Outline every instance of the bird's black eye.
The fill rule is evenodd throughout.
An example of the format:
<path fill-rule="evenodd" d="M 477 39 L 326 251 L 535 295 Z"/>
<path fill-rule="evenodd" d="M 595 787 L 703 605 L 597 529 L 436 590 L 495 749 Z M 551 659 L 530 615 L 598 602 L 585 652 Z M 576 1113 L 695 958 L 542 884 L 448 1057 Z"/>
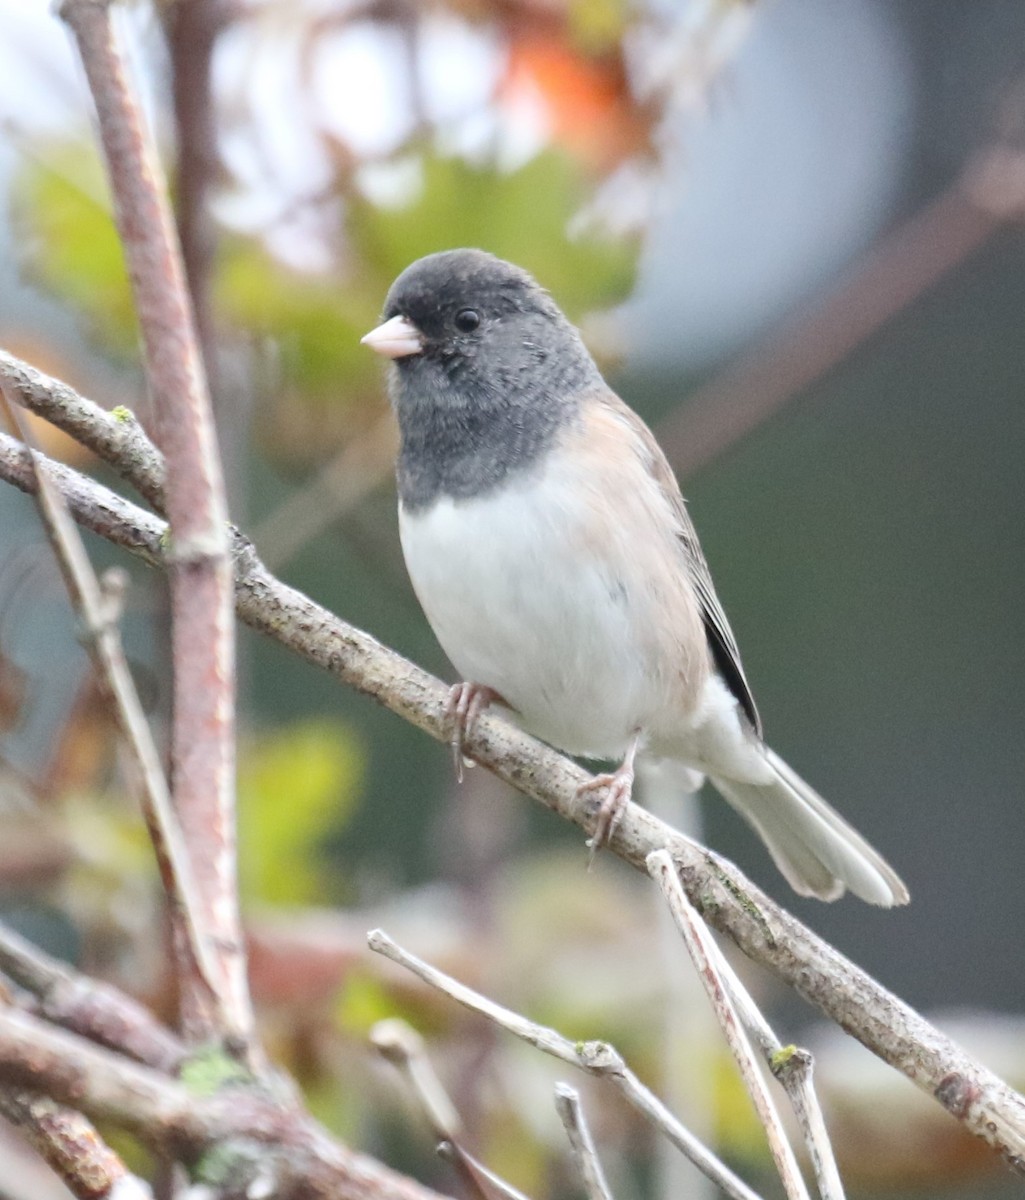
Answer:
<path fill-rule="evenodd" d="M 471 332 L 478 328 L 480 321 L 480 316 L 478 312 L 470 307 L 457 312 L 454 321 L 455 326 L 460 332 L 467 333 Z"/>

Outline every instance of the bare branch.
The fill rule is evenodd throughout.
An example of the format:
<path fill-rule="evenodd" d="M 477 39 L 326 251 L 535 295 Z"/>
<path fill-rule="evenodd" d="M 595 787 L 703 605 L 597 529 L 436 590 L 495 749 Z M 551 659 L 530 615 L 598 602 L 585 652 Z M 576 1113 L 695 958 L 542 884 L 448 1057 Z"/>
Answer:
<path fill-rule="evenodd" d="M 307 1200 L 312 1196 L 330 1196 L 339 1200 L 440 1200 L 438 1194 L 333 1141 L 299 1109 L 270 1094 L 266 1088 L 227 1085 L 212 1095 L 201 1094 L 147 1066 L 139 1065 L 24 1013 L 0 1009 L 0 1083 L 45 1092 L 55 1103 L 72 1105 L 94 1120 L 108 1122 L 131 1133 L 162 1154 L 188 1162 L 201 1179 L 205 1175 L 204 1153 L 215 1146 L 217 1170 L 229 1170 L 231 1183 L 244 1195 L 251 1180 L 270 1182 L 276 1200 Z"/>
<path fill-rule="evenodd" d="M 711 991 L 718 988 L 741 1022 L 753 1036 L 763 1055 L 766 1064 L 787 1092 L 802 1131 L 823 1200 L 844 1200 L 844 1190 L 821 1108 L 813 1084 L 813 1058 L 806 1049 L 783 1045 L 709 933 L 706 926 L 691 904 L 681 886 L 671 858 L 664 850 L 648 856 L 649 872 L 667 899 L 673 918 L 685 940 L 718 1014 L 717 1000 Z M 701 958 L 700 964 L 691 944 L 697 945 Z"/>
<path fill-rule="evenodd" d="M 451 1141 L 444 1141 L 438 1144 L 438 1152 L 441 1157 L 457 1165 L 473 1182 L 473 1190 L 484 1200 L 528 1200 L 523 1194 L 488 1169 L 464 1148 Z"/>
<path fill-rule="evenodd" d="M 167 497 L 173 552 L 169 561 L 174 669 L 172 748 L 172 789 L 204 910 L 203 925 L 213 931 L 218 949 L 214 994 L 210 996 L 179 925 L 174 938 L 182 961 L 183 1016 L 190 1035 L 199 1040 L 219 1034 L 244 1054 L 253 1034 L 237 899 L 234 804 L 234 626 L 231 617 L 231 577 L 226 503 L 208 395 L 184 274 L 159 165 L 147 138 L 111 24 L 109 5 L 95 0 L 64 0 L 59 11 L 75 37 L 95 105 L 113 194 L 116 223 L 125 254 L 139 318 L 147 374 L 157 420 L 158 440 L 168 461 Z"/>
<path fill-rule="evenodd" d="M 0 924 L 0 971 L 35 997 L 38 1014 L 51 1022 L 142 1063 L 169 1072 L 175 1070 L 184 1056 L 185 1048 L 173 1034 L 156 1020 L 149 1011 L 117 989 L 83 975 L 54 959 L 4 925 Z"/>
<path fill-rule="evenodd" d="M 151 1200 L 152 1192 L 140 1179 L 129 1174 L 123 1162 L 103 1141 L 91 1123 L 79 1113 L 55 1104 L 51 1099 L 30 1093 L 0 1088 L 0 1113 L 22 1133 L 78 1200 Z"/>
<path fill-rule="evenodd" d="M 608 1187 L 580 1101 L 579 1094 L 570 1086 L 564 1083 L 557 1083 L 555 1090 L 555 1105 L 564 1126 L 582 1180 L 589 1200 L 612 1200 L 612 1194 Z"/>
<path fill-rule="evenodd" d="M 667 851 L 658 851 L 649 856 L 647 869 L 661 887 L 669 903 L 670 910 L 697 970 L 758 1115 L 765 1129 L 771 1153 L 787 1195 L 792 1200 L 811 1200 L 779 1114 L 740 1022 L 731 997 L 723 985 L 710 938 L 682 890 L 671 858 Z"/>
<path fill-rule="evenodd" d="M 891 320 L 966 261 L 1008 224 L 1019 222 L 1025 209 L 1025 181 L 1022 124 L 1025 100 L 1022 76 L 1017 76 L 998 107 L 993 137 L 969 158 L 952 184 L 879 240 L 835 288 L 816 300 L 812 308 L 782 326 L 722 370 L 662 421 L 658 429 L 659 441 L 680 476 L 692 474 L 754 429 L 819 378 L 829 372 Z"/>
<path fill-rule="evenodd" d="M 631 804 L 612 839 L 611 851 L 641 871 L 652 850 L 669 849 L 690 902 L 713 927 L 728 935 L 749 958 L 768 967 L 797 992 L 941 1104 L 970 1131 L 998 1150 L 1013 1169 L 1025 1175 L 1025 1100 L 949 1038 L 770 899 L 733 866 L 685 838 L 645 810 Z M 446 745 L 450 731 L 444 717 L 448 687 L 366 634 L 333 615 L 267 572 L 241 534 L 235 536 L 236 612 L 243 621 L 354 688 L 370 696 Z M 591 834 L 600 797 L 576 794 L 588 777 L 580 768 L 494 714 L 483 714 L 465 744 L 466 753 L 511 785 Z M 163 565 L 164 523 L 71 469 L 52 464 L 51 471 L 77 521 L 154 565 Z M 0 433 L 0 476 L 26 492 L 33 489 L 21 445 Z M 46 415 L 61 425 L 61 403 L 57 401 Z"/>
<path fill-rule="evenodd" d="M 469 1191 L 484 1200 L 525 1200 L 519 1192 L 479 1162 L 462 1143 L 462 1121 L 428 1058 L 422 1037 L 410 1024 L 396 1017 L 379 1021 L 370 1032 L 370 1041 L 381 1056 L 394 1065 L 420 1108 L 436 1140 L 438 1154 L 454 1166 Z"/>
<path fill-rule="evenodd" d="M 680 477 L 690 476 L 773 415 L 802 390 L 830 370 L 926 290 L 977 250 L 996 229 L 999 223 L 969 202 L 960 186 L 950 188 L 872 248 L 852 278 L 818 302 L 811 313 L 793 321 L 738 358 L 692 394 L 660 423 L 656 431 L 662 448 Z"/>
<path fill-rule="evenodd" d="M 370 1041 L 379 1054 L 396 1068 L 424 1116 L 436 1141 L 455 1141 L 462 1135 L 462 1123 L 452 1102 L 436 1074 L 426 1052 L 421 1035 L 405 1021 L 397 1018 L 389 1018 L 376 1023 L 369 1034 Z"/>
<path fill-rule="evenodd" d="M 734 1200 L 758 1200 L 757 1195 L 677 1120 L 651 1091 L 647 1089 L 626 1065 L 619 1053 L 608 1043 L 596 1041 L 574 1043 L 551 1028 L 538 1024 L 474 991 L 400 947 L 380 929 L 368 933 L 368 944 L 371 949 L 412 972 L 427 984 L 541 1051 L 594 1075 L 609 1079 L 622 1093 L 629 1103 L 641 1113 L 700 1170 Z"/>

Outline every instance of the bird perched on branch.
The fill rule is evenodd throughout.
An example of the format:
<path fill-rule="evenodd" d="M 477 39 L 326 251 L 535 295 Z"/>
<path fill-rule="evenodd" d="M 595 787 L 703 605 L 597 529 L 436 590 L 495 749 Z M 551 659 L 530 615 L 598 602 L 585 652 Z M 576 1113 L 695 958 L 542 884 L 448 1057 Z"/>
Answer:
<path fill-rule="evenodd" d="M 493 701 L 511 709 L 522 726 L 567 753 L 621 763 L 584 786 L 605 789 L 592 845 L 608 840 L 630 795 L 637 751 L 681 761 L 705 776 L 760 834 L 778 867 L 797 892 L 831 901 L 848 889 L 870 903 L 889 907 L 909 900 L 904 884 L 876 851 L 763 742 L 760 718 L 730 629 L 675 478 L 649 428 L 606 384 L 579 335 L 548 294 L 525 271 L 480 250 L 464 249 L 429 255 L 406 268 L 387 294 L 383 322 L 361 340 L 392 361 L 390 388 L 402 436 L 397 468 L 402 547 L 415 592 L 443 648 L 463 678 L 449 700 L 455 752 L 481 710 Z"/>

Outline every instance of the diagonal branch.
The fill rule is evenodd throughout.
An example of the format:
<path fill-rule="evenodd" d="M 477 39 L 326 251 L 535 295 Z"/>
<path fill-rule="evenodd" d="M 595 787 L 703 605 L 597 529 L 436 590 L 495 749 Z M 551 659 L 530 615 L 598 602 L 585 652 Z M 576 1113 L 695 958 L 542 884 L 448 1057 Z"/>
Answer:
<path fill-rule="evenodd" d="M 136 1061 L 170 1072 L 176 1069 L 185 1055 L 184 1045 L 144 1007 L 114 987 L 79 973 L 51 957 L 4 925 L 0 923 L 0 972 L 32 996 L 33 1012 L 50 1022 L 123 1054 Z"/>
<path fill-rule="evenodd" d="M 78 1200 L 152 1200 L 152 1192 L 140 1179 L 129 1174 L 123 1162 L 103 1141 L 89 1120 L 73 1110 L 59 1106 L 46 1097 L 18 1090 L 0 1089 L 0 1114 L 20 1131 Z"/>
<path fill-rule="evenodd" d="M 234 631 L 226 502 L 207 387 L 182 265 L 159 164 L 144 131 L 141 114 L 113 30 L 109 4 L 96 0 L 64 0 L 59 11 L 74 35 L 94 102 L 114 200 L 115 219 L 124 250 L 140 325 L 147 376 L 157 421 L 157 439 L 168 461 L 167 500 L 172 549 L 169 559 L 174 670 L 171 785 L 204 912 L 204 923 L 217 936 L 217 970 L 211 995 L 179 921 L 173 926 L 181 964 L 183 1018 L 190 1036 L 198 1041 L 218 1035 L 245 1057 L 253 1033 L 236 889 L 234 782 Z"/>
<path fill-rule="evenodd" d="M 853 1036 L 935 1098 L 971 1132 L 999 1151 L 1014 1169 L 1025 1175 L 1025 1100 L 958 1045 L 761 892 L 732 865 L 689 841 L 645 810 L 631 804 L 612 840 L 611 850 L 642 872 L 649 852 L 668 848 L 692 903 L 707 922 L 731 938 L 747 956 L 764 965 Z M 354 688 L 372 697 L 443 744 L 450 738 L 444 710 L 449 689 L 424 671 L 275 578 L 264 568 L 245 539 L 235 534 L 236 612 L 243 621 Z M 465 746 L 468 754 L 514 787 L 591 834 L 600 798 L 576 793 L 588 776 L 578 767 L 492 713 L 481 716 Z M 50 470 L 77 521 L 153 565 L 163 565 L 165 523 L 71 469 L 53 464 Z M 26 492 L 33 488 L 21 445 L 0 434 L 0 476 Z M 36 396 L 35 407 L 59 426 L 62 421 L 59 399 L 48 408 Z M 98 440 L 108 432 L 99 420 Z"/>
<path fill-rule="evenodd" d="M 620 1091 L 626 1100 L 732 1200 L 759 1200 L 758 1196 L 670 1112 L 654 1093 L 644 1086 L 614 1047 L 603 1041 L 573 1042 L 555 1030 L 508 1009 L 456 980 L 397 945 L 383 930 L 375 929 L 368 933 L 367 940 L 371 949 L 412 972 L 425 983 L 539 1050 L 586 1072 L 608 1080 Z"/>
<path fill-rule="evenodd" d="M 152 1068 L 132 1062 L 24 1013 L 0 1008 L 0 1083 L 9 1087 L 44 1090 L 54 1102 L 79 1109 L 94 1121 L 109 1123 L 132 1134 L 162 1154 L 189 1164 L 203 1182 L 205 1153 L 213 1148 L 215 1161 L 209 1165 L 232 1184 L 232 1195 L 267 1195 L 270 1182 L 276 1200 L 308 1200 L 311 1196 L 353 1200 L 441 1200 L 437 1193 L 334 1141 L 299 1109 L 266 1090 L 245 1086 L 227 1086 L 210 1095 L 190 1088 Z"/>

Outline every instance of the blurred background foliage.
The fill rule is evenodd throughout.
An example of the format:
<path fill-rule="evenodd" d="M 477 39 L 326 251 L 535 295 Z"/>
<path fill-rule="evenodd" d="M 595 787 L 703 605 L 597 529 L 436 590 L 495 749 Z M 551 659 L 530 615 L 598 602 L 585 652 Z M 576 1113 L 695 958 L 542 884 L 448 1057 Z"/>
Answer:
<path fill-rule="evenodd" d="M 776 745 L 882 847 L 910 882 L 915 903 L 905 914 L 797 903 L 723 805 L 709 804 L 707 836 L 843 949 L 923 1009 L 961 1008 L 941 1019 L 1014 1083 L 1025 1083 L 1021 784 L 1025 641 L 1021 618 L 1025 345 L 1020 140 L 1025 9 L 1010 0 L 775 0 L 650 0 L 370 0 L 183 0 L 119 13 L 170 175 L 236 517 L 280 575 L 417 661 L 449 677 L 404 577 L 390 480 L 395 438 L 378 361 L 359 346 L 397 272 L 424 252 L 477 244 L 530 268 L 576 321 L 620 390 L 657 428 L 684 484 Z M 577 1193 L 550 1094 L 560 1070 L 368 956 L 364 932 L 375 925 L 478 988 L 573 1037 L 604 1037 L 772 1196 L 763 1138 L 647 887 L 611 861 L 586 874 L 580 837 L 475 771 L 457 788 L 444 749 L 243 630 L 241 646 L 240 865 L 255 994 L 267 1040 L 330 1128 L 446 1191 L 456 1187 L 395 1077 L 367 1046 L 375 1022 L 400 1015 L 418 1029 L 453 1095 L 477 1156 L 535 1198 Z M 151 855 L 118 767 L 108 714 L 80 649 L 30 503 L 0 490 L 0 912 L 43 945 L 137 993 L 172 1020 L 175 1000 Z M 0 341 L 103 403 L 146 413 L 133 311 L 83 87 L 58 22 L 40 6 L 0 2 L 2 239 Z M 1003 1169 L 912 1087 L 822 1030 L 770 978 L 749 979 L 787 1036 L 811 1041 L 851 1197 L 1010 1195 Z M 583 1089 L 616 1196 L 704 1195 L 611 1092 Z M 154 722 L 163 725 L 169 700 L 163 582 L 136 567 L 125 634 Z M 1 1141 L 4 1196 L 61 1196 L 12 1141 Z M 44 448 L 111 481 L 80 449 L 39 425 Z M 117 556 L 92 543 L 100 566 Z"/>

